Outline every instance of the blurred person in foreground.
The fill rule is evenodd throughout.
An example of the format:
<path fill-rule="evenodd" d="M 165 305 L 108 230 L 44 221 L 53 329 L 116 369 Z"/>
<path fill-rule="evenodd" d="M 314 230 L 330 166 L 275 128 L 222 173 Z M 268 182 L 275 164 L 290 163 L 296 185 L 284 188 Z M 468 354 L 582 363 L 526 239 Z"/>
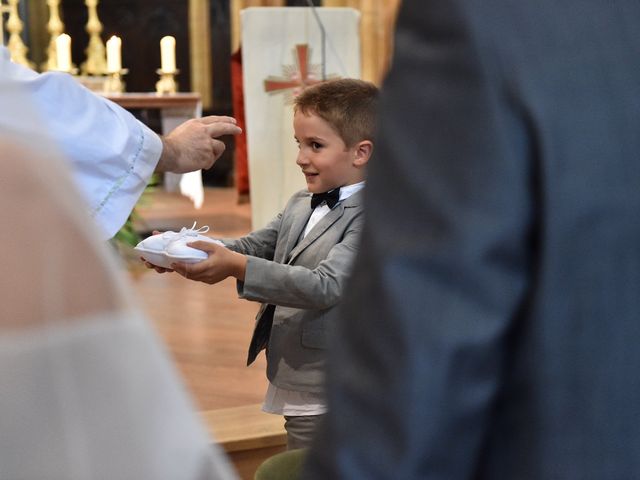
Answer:
<path fill-rule="evenodd" d="M 14 122 L 0 133 L 0 224 L 0 261 L 4 269 L 0 282 L 0 437 L 0 479 L 58 480 L 137 479 L 171 480 L 236 479 L 223 453 L 207 436 L 161 342 L 131 298 L 130 292 L 111 252 L 99 236 L 73 184 L 66 163 L 57 153 L 56 144 L 42 132 L 22 129 L 40 122 L 26 92 L 15 86 L 0 83 L 0 104 L 14 113 Z"/>
<path fill-rule="evenodd" d="M 567 480 L 640 478 L 640 381 L 640 116 L 640 2 L 629 0 L 535 1 L 405 0 L 399 17 L 394 64 L 382 90 L 378 162 L 372 163 L 365 200 L 365 227 L 352 281 L 347 289 L 330 362 L 327 413 L 310 453 L 304 479 L 560 479 Z"/>

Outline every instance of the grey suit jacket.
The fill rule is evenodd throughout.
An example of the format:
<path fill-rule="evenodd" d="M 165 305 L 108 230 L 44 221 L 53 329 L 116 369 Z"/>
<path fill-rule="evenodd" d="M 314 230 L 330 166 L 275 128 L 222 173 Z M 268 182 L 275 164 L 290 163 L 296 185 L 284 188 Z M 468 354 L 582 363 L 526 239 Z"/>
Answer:
<path fill-rule="evenodd" d="M 403 0 L 398 26 L 393 68 L 383 87 L 378 160 L 369 168 L 363 241 L 340 317 L 327 380 L 329 411 L 310 457 L 308 479 L 370 479 L 617 480 L 640 479 L 640 27 L 640 0 Z"/>
<path fill-rule="evenodd" d="M 359 243 L 362 223 L 362 189 L 337 205 L 299 242 L 312 211 L 309 192 L 301 191 L 293 195 L 282 212 L 265 227 L 237 240 L 224 242 L 229 248 L 247 255 L 248 259 L 244 282 L 238 282 L 238 293 L 243 298 L 263 303 L 256 320 L 256 324 L 248 355 L 248 365 L 263 348 L 267 348 L 267 376 L 275 386 L 292 390 L 318 392 L 323 391 L 325 352 L 333 309 L 341 300 Z"/>

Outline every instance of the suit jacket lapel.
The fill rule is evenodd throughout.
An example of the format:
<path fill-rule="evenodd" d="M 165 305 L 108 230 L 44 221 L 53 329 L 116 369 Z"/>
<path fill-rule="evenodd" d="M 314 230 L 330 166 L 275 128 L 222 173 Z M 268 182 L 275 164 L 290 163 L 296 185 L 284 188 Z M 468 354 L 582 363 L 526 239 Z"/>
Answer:
<path fill-rule="evenodd" d="M 294 207 L 291 213 L 292 214 L 287 216 L 292 219 L 291 227 L 286 241 L 285 252 L 285 259 L 289 257 L 291 252 L 296 245 L 312 213 L 310 206 L 310 193 L 307 197 L 303 197 Z"/>
<path fill-rule="evenodd" d="M 327 213 L 295 247 L 291 252 L 288 263 L 291 263 L 300 253 L 320 236 L 344 214 L 344 205 L 337 205 L 334 209 Z"/>
<path fill-rule="evenodd" d="M 317 239 L 329 228 L 344 215 L 346 209 L 357 206 L 361 202 L 362 191 L 354 194 L 339 204 L 322 218 L 311 230 L 302 241 L 295 246 L 289 255 L 287 263 L 291 263 L 301 252 Z M 298 233 L 298 239 L 301 234 L 308 221 L 309 215 L 306 218 Z"/>

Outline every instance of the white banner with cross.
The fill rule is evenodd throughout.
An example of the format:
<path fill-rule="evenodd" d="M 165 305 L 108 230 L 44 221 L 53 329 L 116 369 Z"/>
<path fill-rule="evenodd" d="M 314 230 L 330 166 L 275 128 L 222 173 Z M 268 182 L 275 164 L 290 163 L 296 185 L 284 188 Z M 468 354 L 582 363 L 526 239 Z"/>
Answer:
<path fill-rule="evenodd" d="M 350 8 L 320 8 L 314 9 L 303 7 L 256 7 L 241 11 L 242 35 L 243 77 L 252 218 L 253 229 L 263 227 L 282 209 L 292 194 L 306 187 L 303 175 L 295 162 L 298 150 L 294 140 L 292 99 L 303 89 L 326 78 L 360 78 L 359 12 Z"/>

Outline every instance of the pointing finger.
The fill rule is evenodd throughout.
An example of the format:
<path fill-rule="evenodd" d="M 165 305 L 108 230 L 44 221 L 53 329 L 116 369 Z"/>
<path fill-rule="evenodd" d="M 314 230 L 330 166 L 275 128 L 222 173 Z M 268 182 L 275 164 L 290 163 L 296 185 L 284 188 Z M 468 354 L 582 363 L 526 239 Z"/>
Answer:
<path fill-rule="evenodd" d="M 227 123 L 236 124 L 237 122 L 235 118 L 227 116 L 221 116 L 212 115 L 208 116 L 202 117 L 199 120 L 203 123 L 207 124 L 218 123 Z"/>
<path fill-rule="evenodd" d="M 242 129 L 240 129 L 236 124 L 219 122 L 215 123 L 205 124 L 206 130 L 208 135 L 214 138 L 225 135 L 236 135 L 242 133 Z"/>

